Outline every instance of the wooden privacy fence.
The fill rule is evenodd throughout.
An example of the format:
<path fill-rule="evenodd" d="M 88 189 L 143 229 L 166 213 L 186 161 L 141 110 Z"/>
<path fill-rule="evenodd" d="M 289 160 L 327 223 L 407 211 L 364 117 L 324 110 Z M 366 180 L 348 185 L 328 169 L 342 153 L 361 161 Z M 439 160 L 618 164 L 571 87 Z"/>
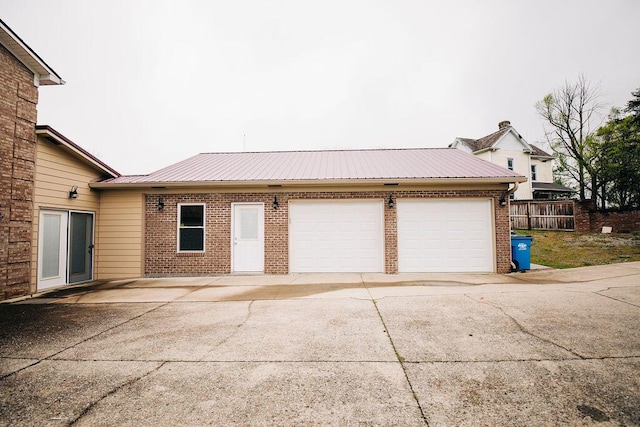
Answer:
<path fill-rule="evenodd" d="M 510 202 L 510 220 L 512 229 L 543 230 L 575 230 L 574 200 L 522 201 L 514 200 Z"/>

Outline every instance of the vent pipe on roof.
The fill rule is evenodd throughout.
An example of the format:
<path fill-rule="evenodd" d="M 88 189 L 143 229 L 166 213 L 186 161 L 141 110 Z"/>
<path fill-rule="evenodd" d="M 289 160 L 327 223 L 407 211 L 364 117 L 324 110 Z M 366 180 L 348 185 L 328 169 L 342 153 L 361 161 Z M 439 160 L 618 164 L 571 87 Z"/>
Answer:
<path fill-rule="evenodd" d="M 499 130 L 504 128 L 506 127 L 510 127 L 511 125 L 510 121 L 506 120 L 505 120 L 498 123 Z"/>

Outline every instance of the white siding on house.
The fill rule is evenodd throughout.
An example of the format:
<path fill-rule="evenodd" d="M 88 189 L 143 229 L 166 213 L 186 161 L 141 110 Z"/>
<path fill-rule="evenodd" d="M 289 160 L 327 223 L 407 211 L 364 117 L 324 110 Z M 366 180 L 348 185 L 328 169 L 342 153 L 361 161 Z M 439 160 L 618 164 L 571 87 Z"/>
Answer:
<path fill-rule="evenodd" d="M 554 182 L 553 173 L 553 162 L 550 160 L 544 162 L 538 159 L 532 158 L 531 163 L 532 165 L 536 165 L 537 169 L 537 180 L 535 181 L 541 182 L 545 182 L 549 183 Z"/>
<path fill-rule="evenodd" d="M 500 139 L 497 145 L 501 150 L 516 151 L 521 151 L 525 148 L 520 140 L 512 133 L 508 132 Z"/>
<path fill-rule="evenodd" d="M 532 199 L 530 154 L 524 152 L 525 147 L 510 131 L 500 140 L 496 146 L 498 150 L 490 152 L 489 161 L 505 168 L 508 168 L 508 159 L 513 159 L 513 170 L 518 173 L 527 177 L 528 181 L 520 184 L 518 189 L 514 194 L 516 199 Z"/>

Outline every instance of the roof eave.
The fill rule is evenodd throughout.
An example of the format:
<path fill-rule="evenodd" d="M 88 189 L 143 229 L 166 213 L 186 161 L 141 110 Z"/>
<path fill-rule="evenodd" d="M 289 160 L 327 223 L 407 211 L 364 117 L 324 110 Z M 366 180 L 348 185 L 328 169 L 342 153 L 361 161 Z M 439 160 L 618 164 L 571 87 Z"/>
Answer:
<path fill-rule="evenodd" d="M 34 75 L 34 85 L 62 85 L 66 82 L 32 49 L 7 25 L 0 19 L 0 42 L 4 47 L 30 70 Z"/>
<path fill-rule="evenodd" d="M 51 140 L 56 144 L 64 146 L 68 150 L 72 152 L 75 156 L 82 159 L 96 168 L 106 175 L 116 178 L 120 176 L 118 172 L 69 139 L 48 125 L 36 125 L 36 135 L 41 135 Z"/>
<path fill-rule="evenodd" d="M 473 152 L 474 155 L 481 154 L 485 152 L 493 151 L 497 151 L 499 149 L 497 148 L 493 146 L 474 151 Z"/>
<path fill-rule="evenodd" d="M 384 179 L 347 179 L 325 180 L 286 180 L 264 181 L 197 181 L 175 182 L 141 182 L 133 183 L 95 182 L 90 184 L 91 188 L 102 189 L 134 189 L 157 188 L 174 188 L 231 187 L 235 188 L 244 187 L 267 187 L 278 188 L 286 186 L 335 186 L 358 185 L 385 185 L 389 186 L 402 185 L 427 185 L 450 184 L 508 184 L 528 181 L 525 176 L 503 176 L 502 177 L 462 178 L 404 178 L 398 179 L 394 178 Z"/>
<path fill-rule="evenodd" d="M 553 156 L 549 156 L 537 155 L 533 154 L 532 153 L 531 158 L 545 160 L 553 160 L 554 158 Z"/>

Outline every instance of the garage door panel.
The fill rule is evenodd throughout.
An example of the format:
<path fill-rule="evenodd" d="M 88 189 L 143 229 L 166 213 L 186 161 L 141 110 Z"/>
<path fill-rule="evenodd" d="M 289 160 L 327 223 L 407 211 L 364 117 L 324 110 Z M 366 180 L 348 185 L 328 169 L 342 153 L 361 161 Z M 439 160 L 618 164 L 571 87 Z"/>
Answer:
<path fill-rule="evenodd" d="M 491 210 L 492 204 L 488 199 L 482 200 L 461 199 L 457 200 L 397 200 L 398 229 L 398 263 L 400 272 L 494 272 L 493 227 Z"/>
<path fill-rule="evenodd" d="M 322 201 L 292 201 L 289 206 L 290 228 L 290 272 L 382 272 L 384 268 L 383 233 L 383 206 L 382 201 L 363 201 L 334 202 Z"/>

